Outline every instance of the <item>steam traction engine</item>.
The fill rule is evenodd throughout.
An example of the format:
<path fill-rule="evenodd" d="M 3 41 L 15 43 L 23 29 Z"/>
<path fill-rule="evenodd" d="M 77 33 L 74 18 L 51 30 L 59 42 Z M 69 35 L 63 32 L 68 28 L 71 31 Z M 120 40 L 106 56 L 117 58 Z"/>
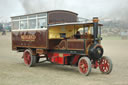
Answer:
<path fill-rule="evenodd" d="M 54 10 L 56 11 L 51 11 L 39 13 L 25 15 L 12 17 L 12 49 L 17 51 L 19 52 L 23 52 L 23 56 L 24 62 L 28 67 L 34 66 L 37 62 L 38 64 L 41 57 L 46 58 L 46 60 L 51 62 L 53 63 L 65 65 L 73 65 L 78 67 L 80 73 L 87 76 L 91 71 L 91 67 L 95 68 L 99 67 L 100 71 L 105 74 L 109 74 L 112 70 L 112 62 L 109 57 L 105 56 L 103 56 L 103 48 L 101 45 L 101 41 L 102 39 L 101 34 L 101 30 L 102 24 L 98 24 L 98 20 L 99 21 L 97 17 L 94 17 L 92 22 L 78 22 L 77 19 L 78 18 L 76 13 L 68 11 L 60 10 Z"/>

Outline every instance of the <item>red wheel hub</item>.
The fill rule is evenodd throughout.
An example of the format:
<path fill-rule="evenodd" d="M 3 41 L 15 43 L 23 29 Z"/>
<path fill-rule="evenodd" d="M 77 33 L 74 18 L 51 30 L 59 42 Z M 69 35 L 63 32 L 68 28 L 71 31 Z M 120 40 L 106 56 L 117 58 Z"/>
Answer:
<path fill-rule="evenodd" d="M 109 70 L 109 64 L 108 60 L 107 60 L 103 58 L 103 60 L 102 58 L 100 62 L 100 66 L 99 66 L 101 71 L 104 72 L 108 72 Z"/>
<path fill-rule="evenodd" d="M 79 64 L 80 71 L 85 74 L 88 70 L 88 65 L 86 61 L 87 60 L 82 59 Z"/>
<path fill-rule="evenodd" d="M 31 54 L 29 52 L 25 52 L 24 55 L 24 60 L 25 64 L 30 65 L 31 61 Z"/>

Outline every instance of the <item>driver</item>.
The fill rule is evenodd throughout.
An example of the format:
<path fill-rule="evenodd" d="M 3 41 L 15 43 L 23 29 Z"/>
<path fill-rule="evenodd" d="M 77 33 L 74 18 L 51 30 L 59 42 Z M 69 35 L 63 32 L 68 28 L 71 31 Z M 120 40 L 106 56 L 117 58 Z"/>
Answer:
<path fill-rule="evenodd" d="M 80 32 L 78 30 L 75 36 L 76 39 L 80 39 Z"/>

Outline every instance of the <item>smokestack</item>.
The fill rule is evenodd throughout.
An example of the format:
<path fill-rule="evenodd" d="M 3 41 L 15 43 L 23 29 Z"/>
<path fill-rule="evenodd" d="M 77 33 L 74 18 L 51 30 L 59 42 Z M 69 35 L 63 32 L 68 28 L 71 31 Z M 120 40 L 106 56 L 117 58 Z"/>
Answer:
<path fill-rule="evenodd" d="M 94 43 L 97 43 L 97 40 L 98 36 L 97 38 L 98 32 L 98 24 L 99 20 L 98 17 L 94 17 L 93 20 L 93 29 L 94 39 Z"/>

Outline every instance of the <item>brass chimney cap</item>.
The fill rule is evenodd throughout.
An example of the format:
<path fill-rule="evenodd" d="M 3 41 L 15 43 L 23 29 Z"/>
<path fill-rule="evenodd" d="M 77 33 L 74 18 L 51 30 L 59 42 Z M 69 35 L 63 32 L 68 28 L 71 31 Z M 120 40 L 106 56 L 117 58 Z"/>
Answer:
<path fill-rule="evenodd" d="M 95 23 L 99 22 L 99 21 L 98 17 L 93 17 L 93 22 Z"/>

